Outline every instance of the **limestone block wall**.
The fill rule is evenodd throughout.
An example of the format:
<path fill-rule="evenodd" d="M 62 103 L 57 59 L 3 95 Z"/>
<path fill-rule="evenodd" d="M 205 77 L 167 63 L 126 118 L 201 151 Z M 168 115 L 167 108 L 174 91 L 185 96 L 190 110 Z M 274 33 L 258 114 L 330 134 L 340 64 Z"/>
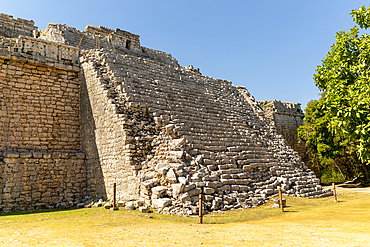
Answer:
<path fill-rule="evenodd" d="M 81 76 L 84 86 L 82 86 L 81 116 L 83 128 L 83 148 L 86 153 L 88 190 L 91 196 L 98 198 L 106 198 L 112 196 L 113 183 L 117 183 L 117 198 L 121 200 L 127 200 L 138 199 L 139 191 L 139 183 L 135 170 L 131 169 L 132 158 L 133 154 L 130 149 L 130 139 L 132 138 L 123 124 L 125 118 L 117 114 L 117 110 L 109 96 L 110 92 L 107 88 L 107 84 L 103 77 L 101 78 L 99 69 L 89 62 L 83 62 L 81 66 L 82 67 Z"/>
<path fill-rule="evenodd" d="M 19 36 L 19 35 L 28 36 L 32 37 L 35 30 L 36 32 L 38 27 L 34 26 L 34 21 L 30 20 L 27 20 L 19 18 L 13 18 L 13 16 L 1 13 L 0 14 L 0 36 L 11 38 L 15 38 Z"/>
<path fill-rule="evenodd" d="M 15 39 L 0 37 L 2 43 L 4 47 L 0 47 L 0 211 L 21 210 L 54 207 L 63 207 L 74 205 L 87 196 L 85 155 L 81 152 L 80 91 L 79 68 L 72 61 L 72 56 L 78 56 L 77 49 L 28 37 L 20 37 Z M 55 57 L 52 52 L 48 53 L 49 47 L 54 47 L 59 52 Z"/>
<path fill-rule="evenodd" d="M 77 203 L 86 196 L 86 168 L 84 158 L 84 154 L 80 153 L 48 152 L 29 152 L 7 151 L 0 158 L 0 211 L 27 210 L 33 209 L 50 208 L 72 205 Z"/>
<path fill-rule="evenodd" d="M 79 72 L 75 70 L 62 70 L 57 67 L 47 66 L 41 64 L 29 63 L 25 57 L 8 51 L 0 50 L 0 154 L 6 150 L 33 151 L 72 151 L 81 150 L 81 140 L 79 115 L 80 107 L 79 101 L 80 95 Z"/>
<path fill-rule="evenodd" d="M 274 100 L 275 101 L 259 101 L 258 104 L 264 109 L 269 120 L 272 125 L 276 128 L 277 132 L 283 136 L 287 144 L 295 150 L 303 160 L 306 155 L 305 152 L 306 152 L 305 143 L 299 140 L 297 130 L 299 126 L 303 125 L 303 121 L 304 115 L 302 111 L 299 103 L 291 103 L 278 101 Z"/>

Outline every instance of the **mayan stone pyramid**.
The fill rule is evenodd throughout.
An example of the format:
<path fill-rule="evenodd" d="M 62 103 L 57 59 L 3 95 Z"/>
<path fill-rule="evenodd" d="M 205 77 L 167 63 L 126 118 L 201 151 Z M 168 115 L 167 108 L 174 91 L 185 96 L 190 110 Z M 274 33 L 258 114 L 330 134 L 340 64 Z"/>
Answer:
<path fill-rule="evenodd" d="M 47 28 L 40 32 L 28 24 L 29 34 L 18 25 L 18 32 L 8 28 L 4 23 L 17 20 L 3 14 L 3 23 L 0 32 L 2 46 L 0 60 L 3 64 L 0 84 L 18 87 L 3 78 L 11 76 L 9 64 L 21 53 L 24 57 L 22 64 L 37 64 L 37 69 L 28 73 L 37 73 L 38 68 L 48 68 L 53 64 L 52 70 L 70 71 L 59 78 L 66 79 L 60 84 L 75 85 L 78 81 L 78 88 L 58 87 L 58 93 L 49 88 L 49 95 L 61 94 L 63 98 L 73 95 L 73 99 L 53 117 L 54 121 L 43 123 L 52 129 L 64 123 L 79 127 L 73 134 L 74 145 L 66 145 L 72 138 L 62 138 L 70 135 L 61 131 L 60 145 L 44 148 L 42 143 L 31 145 L 11 145 L 11 138 L 0 139 L 5 144 L 0 153 L 3 174 L 0 192 L 2 209 L 12 210 L 29 208 L 36 204 L 43 206 L 75 202 L 82 199 L 111 199 L 113 183 L 117 183 L 117 198 L 123 201 L 136 201 L 156 208 L 161 212 L 184 216 L 196 214 L 198 210 L 198 195 L 203 192 L 206 212 L 254 207 L 263 204 L 281 188 L 284 194 L 312 198 L 331 195 L 332 191 L 323 189 L 313 172 L 305 166 L 296 152 L 288 146 L 283 138 L 269 121 L 264 111 L 244 87 L 232 85 L 230 81 L 215 79 L 204 75 L 191 66 L 183 67 L 170 54 L 140 46 L 139 36 L 119 29 L 114 30 L 104 27 L 87 26 L 84 31 L 60 24 L 49 24 Z M 51 178 L 56 187 L 52 191 L 45 185 L 25 190 L 24 185 L 36 183 L 48 174 L 61 174 Z M 34 168 L 36 175 L 32 178 L 24 172 L 25 166 Z M 2 114 L 7 116 L 16 114 L 3 104 Z M 69 114 L 74 117 L 59 123 L 54 119 L 62 115 L 68 119 Z M 14 184 L 14 174 L 20 171 L 18 178 L 23 184 Z M 19 191 L 19 198 L 30 197 L 30 199 L 17 199 L 13 191 Z M 20 111 L 26 111 L 28 102 L 24 102 Z M 68 184 L 79 187 L 79 191 L 70 189 Z M 32 92 L 33 87 L 26 88 L 21 92 Z M 32 197 L 40 189 L 40 196 Z M 3 123 L 0 130 L 5 132 Z M 24 177 L 30 178 L 26 184 Z"/>

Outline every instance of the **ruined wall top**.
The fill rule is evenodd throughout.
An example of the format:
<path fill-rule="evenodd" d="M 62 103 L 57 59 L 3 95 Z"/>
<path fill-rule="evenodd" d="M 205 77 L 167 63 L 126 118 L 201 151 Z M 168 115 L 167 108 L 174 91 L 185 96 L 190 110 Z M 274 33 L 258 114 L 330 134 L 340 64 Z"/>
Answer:
<path fill-rule="evenodd" d="M 114 30 L 106 27 L 101 26 L 97 27 L 89 25 L 87 25 L 84 30 L 85 33 L 94 35 L 95 36 L 105 37 L 107 39 L 108 43 L 109 41 L 116 45 L 129 49 L 137 51 L 141 51 L 140 46 L 140 44 L 139 35 L 133 34 L 129 32 L 118 29 Z"/>
<path fill-rule="evenodd" d="M 7 44 L 13 43 L 17 44 L 17 41 L 5 40 L 8 38 L 17 38 L 21 36 L 24 38 L 27 37 L 39 38 L 32 41 L 32 47 L 26 48 L 27 52 L 41 56 L 43 52 L 39 52 L 43 42 L 38 40 L 42 40 L 68 46 L 73 47 L 77 50 L 92 49 L 101 49 L 103 48 L 110 49 L 119 54 L 125 54 L 147 58 L 158 61 L 162 63 L 174 66 L 179 66 L 178 61 L 168 53 L 140 46 L 140 36 L 120 29 L 112 29 L 102 26 L 97 27 L 89 25 L 85 27 L 84 31 L 62 24 L 49 23 L 45 30 L 38 31 L 33 20 L 26 20 L 18 18 L 14 18 L 10 15 L 0 13 L 0 49 L 6 49 L 10 48 L 11 51 L 22 52 L 22 49 L 17 49 L 17 47 L 11 47 Z M 55 56 L 55 50 L 46 57 L 52 56 L 60 62 L 67 60 L 59 54 Z M 72 59 L 66 59 L 75 62 L 75 54 Z"/>
<path fill-rule="evenodd" d="M 297 132 L 297 128 L 303 124 L 304 115 L 301 109 L 301 104 L 297 103 L 282 102 L 275 100 L 268 101 L 259 101 L 258 103 L 263 109 L 267 118 L 270 122 L 276 129 L 279 134 L 283 136 L 287 144 L 291 147 L 304 159 L 306 151 L 304 143 L 299 140 Z"/>
<path fill-rule="evenodd" d="M 178 61 L 168 53 L 140 46 L 139 36 L 119 29 L 115 30 L 100 26 L 96 27 L 88 25 L 83 32 L 82 31 L 64 24 L 59 24 L 49 23 L 46 29 L 40 32 L 40 38 L 46 40 L 52 41 L 77 47 L 81 50 L 100 49 L 105 49 L 114 50 L 115 53 L 119 54 L 123 54 L 146 58 L 174 66 L 179 66 Z"/>
<path fill-rule="evenodd" d="M 258 103 L 268 114 L 268 112 L 280 114 L 289 115 L 299 116 L 303 117 L 304 115 L 301 109 L 301 104 L 297 103 L 283 102 L 275 100 L 265 100 L 263 101 L 258 101 Z"/>
<path fill-rule="evenodd" d="M 20 35 L 29 36 L 33 36 L 34 31 L 38 30 L 37 29 L 33 20 L 27 20 L 19 18 L 13 18 L 13 16 L 2 13 L 0 13 L 0 36 L 12 38 L 17 37 Z"/>
<path fill-rule="evenodd" d="M 60 43 L 67 44 L 77 47 L 81 49 L 95 49 L 108 48 L 110 49 L 123 48 L 129 51 L 142 52 L 140 44 L 139 35 L 134 34 L 118 29 L 114 30 L 106 27 L 101 26 L 97 27 L 89 25 L 88 24 L 82 32 L 75 28 L 68 26 L 64 24 L 59 24 L 49 23 L 46 29 L 40 32 L 40 38 L 43 39 L 53 41 Z"/>

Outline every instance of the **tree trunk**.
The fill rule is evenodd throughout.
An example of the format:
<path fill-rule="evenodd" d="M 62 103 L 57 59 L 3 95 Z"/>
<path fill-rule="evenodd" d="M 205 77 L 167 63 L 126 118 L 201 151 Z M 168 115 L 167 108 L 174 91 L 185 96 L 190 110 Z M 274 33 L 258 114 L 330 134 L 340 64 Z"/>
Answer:
<path fill-rule="evenodd" d="M 361 163 L 363 169 L 365 174 L 365 178 L 367 183 L 370 182 L 369 180 L 369 176 L 367 168 L 365 163 Z"/>
<path fill-rule="evenodd" d="M 338 169 L 342 176 L 344 180 L 347 180 L 347 176 L 343 174 L 343 173 L 339 166 L 334 162 L 333 161 L 334 166 Z"/>

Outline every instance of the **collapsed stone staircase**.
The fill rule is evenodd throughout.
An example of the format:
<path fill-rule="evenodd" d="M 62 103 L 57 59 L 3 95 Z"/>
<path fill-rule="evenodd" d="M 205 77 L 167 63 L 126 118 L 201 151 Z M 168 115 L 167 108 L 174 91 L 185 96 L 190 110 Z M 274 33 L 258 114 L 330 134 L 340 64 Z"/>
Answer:
<path fill-rule="evenodd" d="M 127 146 L 131 155 L 131 167 L 140 182 L 139 199 L 167 213 L 185 216 L 198 213 L 198 193 L 204 193 L 206 211 L 226 210 L 251 207 L 263 204 L 270 197 L 276 194 L 279 186 L 286 195 L 301 196 L 312 198 L 332 195 L 331 190 L 324 190 L 319 184 L 319 180 L 301 161 L 296 152 L 286 145 L 284 140 L 269 123 L 261 109 L 247 90 L 242 87 L 235 87 L 228 81 L 215 79 L 202 75 L 197 71 L 180 66 L 175 60 L 165 63 L 148 57 L 120 54 L 113 50 L 107 48 L 98 50 L 91 49 L 82 51 L 80 61 L 85 74 L 94 71 L 95 81 L 100 81 L 100 86 L 106 91 L 109 101 L 114 107 L 129 140 Z"/>

